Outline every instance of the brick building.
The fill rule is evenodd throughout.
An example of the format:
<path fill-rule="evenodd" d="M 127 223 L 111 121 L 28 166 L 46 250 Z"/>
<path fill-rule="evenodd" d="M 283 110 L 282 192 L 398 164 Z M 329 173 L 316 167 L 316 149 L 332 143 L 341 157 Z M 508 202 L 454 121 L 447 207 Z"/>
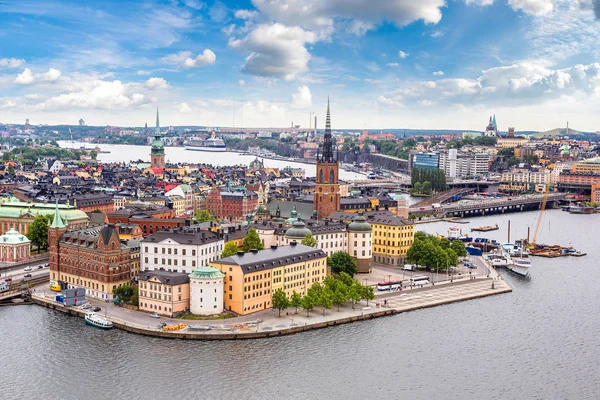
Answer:
<path fill-rule="evenodd" d="M 258 196 L 255 192 L 249 191 L 225 191 L 219 187 L 215 187 L 208 194 L 206 203 L 206 207 L 209 212 L 218 219 L 237 220 L 243 219 L 246 215 L 254 210 L 258 203 Z"/>
<path fill-rule="evenodd" d="M 80 287 L 85 288 L 88 296 L 106 300 L 113 299 L 112 291 L 117 287 L 130 283 L 134 277 L 136 271 L 132 271 L 132 249 L 121 242 L 118 232 L 114 225 L 108 224 L 92 226 L 80 229 L 68 230 L 61 217 L 57 206 L 52 223 L 49 227 L 48 232 L 50 271 L 50 277 L 51 283 L 63 283 L 70 287 Z"/>
<path fill-rule="evenodd" d="M 160 231 L 186 226 L 186 219 L 175 218 L 175 210 L 164 207 L 137 208 L 134 203 L 129 203 L 128 208 L 124 208 L 105 215 L 109 224 L 129 224 L 138 225 L 141 229 L 143 237 Z"/>
<path fill-rule="evenodd" d="M 113 197 L 105 194 L 99 193 L 90 194 L 84 194 L 86 195 L 75 196 L 69 199 L 69 204 L 86 213 L 90 213 L 96 210 L 100 210 L 102 213 L 107 214 L 115 211 L 115 206 L 114 202 Z"/>
<path fill-rule="evenodd" d="M 314 203 L 314 208 L 317 212 L 319 218 L 325 218 L 332 214 L 340 209 L 339 174 L 339 162 L 337 158 L 337 154 L 334 149 L 331 131 L 330 114 L 329 102 L 328 102 L 326 118 L 326 126 L 322 150 L 317 156 L 316 173 L 317 171 L 317 182 L 315 186 Z"/>

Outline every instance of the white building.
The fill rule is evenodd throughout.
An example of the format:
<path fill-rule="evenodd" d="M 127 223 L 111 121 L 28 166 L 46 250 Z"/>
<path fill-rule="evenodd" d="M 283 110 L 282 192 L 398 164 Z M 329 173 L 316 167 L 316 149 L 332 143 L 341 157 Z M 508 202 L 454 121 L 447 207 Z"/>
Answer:
<path fill-rule="evenodd" d="M 156 232 L 142 240 L 141 245 L 140 270 L 157 270 L 162 268 L 168 271 L 190 273 L 198 267 L 208 265 L 208 263 L 219 259 L 224 247 L 224 241 L 218 234 L 192 226 L 173 230 Z"/>
<path fill-rule="evenodd" d="M 307 233 L 311 233 L 317 241 L 316 248 L 324 251 L 328 257 L 338 251 L 348 252 L 348 233 L 346 224 L 327 221 L 320 222 L 318 225 L 311 225 L 307 227 L 304 222 L 298 220 L 291 225 L 293 226 L 285 231 L 284 235 L 273 231 L 271 234 L 275 234 L 275 241 L 278 246 L 288 245 L 294 241 L 300 243 Z"/>
<path fill-rule="evenodd" d="M 195 269 L 189 276 L 190 280 L 190 313 L 198 315 L 210 315 L 222 313 L 224 308 L 224 301 L 223 297 L 224 289 L 223 285 L 225 274 L 218 270 L 211 267 L 203 266 Z"/>
<path fill-rule="evenodd" d="M 356 261 L 359 273 L 372 273 L 372 229 L 363 214 L 359 212 L 352 222 L 348 226 L 348 233 L 349 237 L 348 244 L 348 252 Z"/>

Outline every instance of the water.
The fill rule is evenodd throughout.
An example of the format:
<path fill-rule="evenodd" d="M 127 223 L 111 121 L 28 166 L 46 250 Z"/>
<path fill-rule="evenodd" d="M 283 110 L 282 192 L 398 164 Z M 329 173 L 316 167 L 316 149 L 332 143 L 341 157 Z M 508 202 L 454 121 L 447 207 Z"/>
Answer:
<path fill-rule="evenodd" d="M 165 147 L 165 156 L 166 162 L 180 163 L 184 162 L 193 163 L 204 163 L 216 166 L 239 165 L 243 165 L 247 166 L 257 157 L 249 155 L 242 155 L 236 152 L 214 153 L 209 152 L 191 151 L 181 147 Z M 127 162 L 141 160 L 145 160 L 149 162 L 150 146 L 114 145 L 103 144 L 99 147 L 104 151 L 110 151 L 110 153 L 101 153 L 96 156 L 98 160 L 104 162 Z M 316 167 L 312 164 L 307 164 L 288 161 L 274 160 L 265 158 L 263 159 L 265 167 L 278 168 L 282 169 L 286 167 L 301 168 L 305 170 L 307 178 L 316 176 Z M 95 147 L 93 145 L 84 143 L 65 141 L 59 141 L 59 145 L 64 148 L 71 149 L 78 149 L 84 145 L 89 148 Z M 362 179 L 366 179 L 365 175 L 347 171 L 340 169 L 340 178 L 343 180 Z"/>
<path fill-rule="evenodd" d="M 85 326 L 83 320 L 36 306 L 0 307 L 0 335 L 3 350 L 0 365 L 0 386 L 3 399 L 158 399 L 358 399 L 595 399 L 600 391 L 599 374 L 600 329 L 598 285 L 600 274 L 596 261 L 599 255 L 595 232 L 600 215 L 573 215 L 553 210 L 546 213 L 539 241 L 573 246 L 588 253 L 587 257 L 550 259 L 534 258 L 530 279 L 521 279 L 507 272 L 503 273 L 514 291 L 510 293 L 281 338 L 233 342 L 191 342 L 151 338 L 114 330 L 107 332 Z M 533 226 L 536 212 L 474 218 L 468 225 L 457 225 L 467 232 L 472 227 L 499 223 L 501 229 L 484 236 L 505 240 L 507 219 L 511 219 L 515 237 L 525 236 L 527 225 Z M 450 224 L 444 222 L 418 226 L 429 233 L 445 233 Z"/>

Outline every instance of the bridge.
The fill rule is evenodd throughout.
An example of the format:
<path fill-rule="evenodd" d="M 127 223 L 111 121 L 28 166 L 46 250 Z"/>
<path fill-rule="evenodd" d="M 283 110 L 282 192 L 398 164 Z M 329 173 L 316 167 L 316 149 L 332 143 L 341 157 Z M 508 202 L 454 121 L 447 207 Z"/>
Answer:
<path fill-rule="evenodd" d="M 435 213 L 439 216 L 452 217 L 468 217 L 502 213 L 518 212 L 539 209 L 544 197 L 543 193 L 536 195 L 528 195 L 506 199 L 507 198 L 486 199 L 478 201 L 473 201 L 466 204 L 455 204 L 444 205 L 438 208 L 428 207 L 413 207 L 408 211 L 412 214 L 419 216 Z M 548 195 L 547 205 L 548 209 L 557 206 L 559 202 L 565 200 L 567 193 L 553 193 Z"/>
<path fill-rule="evenodd" d="M 48 282 L 49 282 L 49 273 L 45 273 L 28 279 L 13 280 L 10 285 L 9 290 L 5 292 L 0 292 L 0 302 L 13 298 L 22 296 L 28 294 L 30 287 Z"/>
<path fill-rule="evenodd" d="M 440 204 L 450 200 L 453 196 L 458 195 L 462 195 L 476 191 L 474 188 L 462 188 L 458 187 L 460 188 L 456 188 L 446 191 L 437 193 L 434 195 L 426 198 L 419 202 L 414 205 L 414 207 L 423 207 L 438 203 Z"/>

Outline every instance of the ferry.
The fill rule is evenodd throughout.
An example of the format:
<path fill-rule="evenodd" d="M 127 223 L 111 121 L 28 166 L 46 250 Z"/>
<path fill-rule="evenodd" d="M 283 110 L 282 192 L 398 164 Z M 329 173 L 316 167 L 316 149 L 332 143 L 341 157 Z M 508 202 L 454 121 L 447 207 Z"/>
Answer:
<path fill-rule="evenodd" d="M 506 267 L 512 272 L 518 275 L 525 277 L 529 276 L 529 270 L 531 266 L 531 260 L 528 258 L 522 257 L 524 258 L 513 258 L 511 264 Z"/>
<path fill-rule="evenodd" d="M 101 317 L 98 313 L 90 312 L 85 314 L 85 323 L 88 325 L 96 327 L 102 329 L 108 330 L 113 328 L 113 323 L 110 321 L 106 319 Z"/>
<path fill-rule="evenodd" d="M 215 137 L 214 131 L 209 138 L 205 139 L 198 137 L 193 137 L 188 140 L 184 143 L 186 150 L 202 151 L 211 152 L 226 152 L 227 150 L 224 142 L 221 138 Z"/>

